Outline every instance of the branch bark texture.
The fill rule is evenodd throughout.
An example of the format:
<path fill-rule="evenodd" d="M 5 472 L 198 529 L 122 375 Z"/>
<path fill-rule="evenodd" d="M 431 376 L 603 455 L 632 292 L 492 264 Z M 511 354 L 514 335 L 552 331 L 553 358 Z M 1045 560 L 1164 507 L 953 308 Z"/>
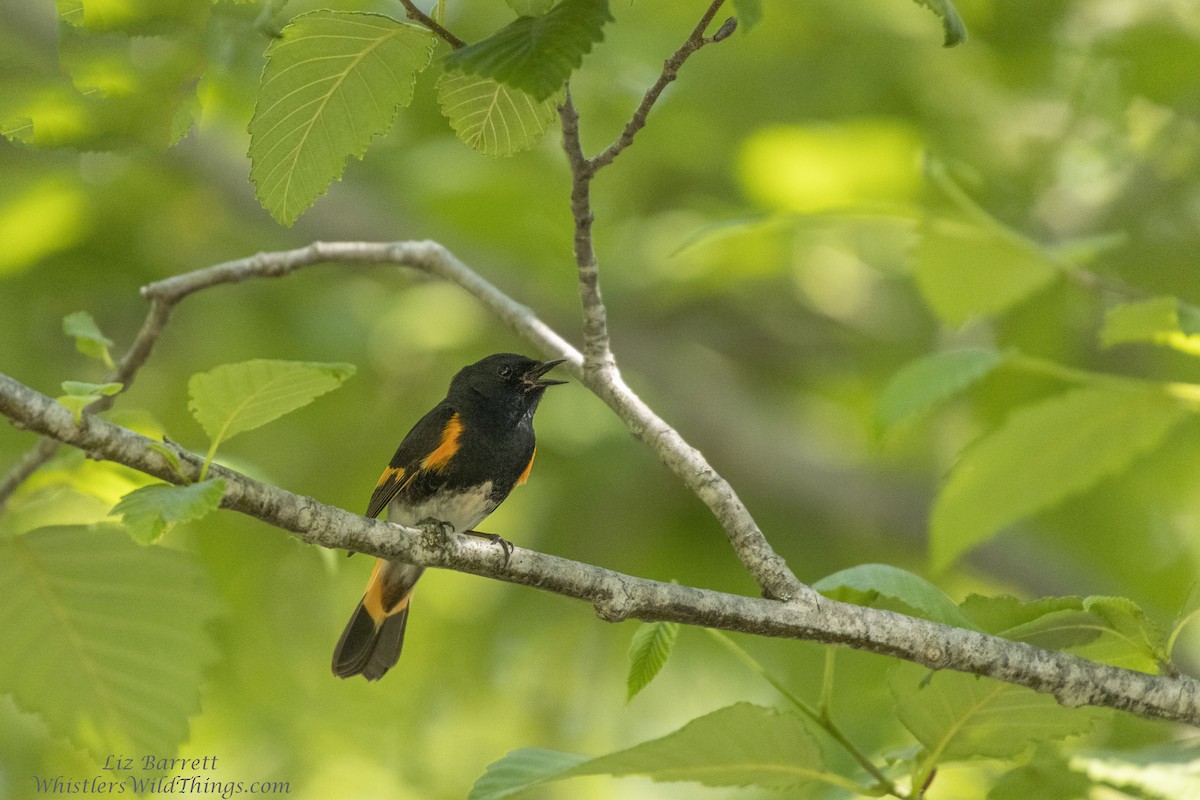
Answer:
<path fill-rule="evenodd" d="M 472 537 L 443 533 L 439 528 L 415 529 L 370 519 L 259 482 L 215 464 L 208 474 L 226 480 L 227 489 L 222 505 L 294 533 L 299 539 L 324 547 L 349 549 L 426 566 L 445 568 L 533 587 L 590 602 L 600 617 L 611 622 L 634 618 L 650 621 L 663 620 L 771 637 L 801 639 L 834 644 L 905 659 L 935 669 L 950 669 L 978 674 L 1052 694 L 1063 704 L 1105 706 L 1142 716 L 1200 726 L 1200 684 L 1191 678 L 1156 676 L 1087 661 L 1079 657 L 889 612 L 822 599 L 815 604 L 752 598 L 644 579 L 516 547 L 507 563 L 502 550 Z M 0 412 L 19 426 L 80 449 L 97 458 L 110 460 L 171 482 L 181 479 L 150 439 L 87 413 L 77 425 L 67 408 L 10 377 L 0 373 Z M 198 478 L 201 458 L 175 447 L 187 478 Z"/>

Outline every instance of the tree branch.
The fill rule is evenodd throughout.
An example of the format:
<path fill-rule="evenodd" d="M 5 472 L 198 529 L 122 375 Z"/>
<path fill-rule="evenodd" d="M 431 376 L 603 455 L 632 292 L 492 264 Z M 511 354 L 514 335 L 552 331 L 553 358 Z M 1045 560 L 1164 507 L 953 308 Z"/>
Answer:
<path fill-rule="evenodd" d="M 615 371 L 585 374 L 582 354 L 528 309 L 499 290 L 434 241 L 383 243 L 315 243 L 299 249 L 257 255 L 174 276 L 143 287 L 141 294 L 152 303 L 152 310 L 134 345 L 118 366 L 118 370 L 144 362 L 171 310 L 186 297 L 208 288 L 254 279 L 283 277 L 305 267 L 332 262 L 414 268 L 459 286 L 518 334 L 549 357 L 564 358 L 581 382 L 614 409 L 635 436 L 647 444 L 674 473 L 706 503 L 723 527 L 738 556 L 766 594 L 778 598 L 812 598 L 814 594 L 791 574 L 782 558 L 775 553 L 729 484 L 713 470 L 703 457 L 645 405 Z M 57 444 L 39 445 L 26 456 L 10 476 L 25 479 L 36 467 L 24 469 L 32 454 L 47 449 L 52 456 Z"/>
<path fill-rule="evenodd" d="M 669 621 L 771 637 L 817 641 L 897 657 L 935 669 L 951 669 L 987 676 L 1054 695 L 1064 706 L 1101 705 L 1141 716 L 1200 726 L 1200 685 L 1194 679 L 1157 676 L 1091 662 L 1079 657 L 885 611 L 821 599 L 817 606 L 746 597 L 640 578 L 516 547 L 507 561 L 500 549 L 471 537 L 410 528 L 364 517 L 253 480 L 216 464 L 209 475 L 225 479 L 227 489 L 222 505 L 294 533 L 298 538 L 318 546 L 359 551 L 430 567 L 439 567 L 524 585 L 590 602 L 600 617 L 611 622 L 632 618 Z M 110 460 L 168 481 L 181 480 L 152 440 L 88 413 L 78 425 L 65 406 L 0 373 L 0 412 L 22 427 L 86 451 L 93 457 Z M 201 458 L 174 446 L 185 475 L 192 480 L 199 475 Z"/>

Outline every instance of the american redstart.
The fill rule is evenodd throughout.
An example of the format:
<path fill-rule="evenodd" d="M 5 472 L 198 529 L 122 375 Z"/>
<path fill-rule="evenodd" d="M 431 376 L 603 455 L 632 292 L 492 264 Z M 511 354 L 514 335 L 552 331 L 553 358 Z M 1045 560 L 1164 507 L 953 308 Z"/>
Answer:
<path fill-rule="evenodd" d="M 374 518 L 387 506 L 389 520 L 409 527 L 437 520 L 457 531 L 499 541 L 507 555 L 511 545 L 493 534 L 478 533 L 472 529 L 495 510 L 515 486 L 527 481 L 536 452 L 532 418 L 547 387 L 565 382 L 542 377 L 562 360 L 540 362 L 517 354 L 492 355 L 460 370 L 452 379 L 446 398 L 420 419 L 403 439 L 372 493 L 366 515 Z M 413 588 L 425 568 L 398 561 L 377 559 L 365 592 L 335 647 L 332 664 L 333 673 L 343 679 L 360 673 L 368 680 L 378 680 L 399 660 Z"/>

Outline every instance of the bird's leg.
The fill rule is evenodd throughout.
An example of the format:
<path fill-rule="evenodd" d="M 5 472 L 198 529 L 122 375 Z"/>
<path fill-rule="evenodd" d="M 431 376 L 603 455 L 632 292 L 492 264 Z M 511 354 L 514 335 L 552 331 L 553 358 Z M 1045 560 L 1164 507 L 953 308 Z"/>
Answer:
<path fill-rule="evenodd" d="M 444 548 L 450 536 L 456 530 L 450 523 L 431 517 L 427 517 L 418 522 L 415 527 L 420 528 L 424 534 L 422 538 L 425 546 L 430 547 Z"/>
<path fill-rule="evenodd" d="M 505 566 L 507 567 L 513 551 L 514 547 L 512 543 L 497 534 L 481 532 L 473 530 L 466 530 L 464 534 L 488 540 L 498 544 L 504 552 L 505 560 Z"/>

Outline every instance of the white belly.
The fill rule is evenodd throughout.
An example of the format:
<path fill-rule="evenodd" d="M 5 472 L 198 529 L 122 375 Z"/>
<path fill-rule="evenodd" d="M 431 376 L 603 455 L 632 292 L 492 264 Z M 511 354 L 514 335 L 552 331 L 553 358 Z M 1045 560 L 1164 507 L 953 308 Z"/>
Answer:
<path fill-rule="evenodd" d="M 424 520 L 431 518 L 450 524 L 458 534 L 471 530 L 493 511 L 497 505 L 489 498 L 492 486 L 490 481 L 475 489 L 451 494 L 444 491 L 416 506 L 402 504 L 396 500 L 389 504 L 388 520 L 407 526 L 413 526 Z"/>

